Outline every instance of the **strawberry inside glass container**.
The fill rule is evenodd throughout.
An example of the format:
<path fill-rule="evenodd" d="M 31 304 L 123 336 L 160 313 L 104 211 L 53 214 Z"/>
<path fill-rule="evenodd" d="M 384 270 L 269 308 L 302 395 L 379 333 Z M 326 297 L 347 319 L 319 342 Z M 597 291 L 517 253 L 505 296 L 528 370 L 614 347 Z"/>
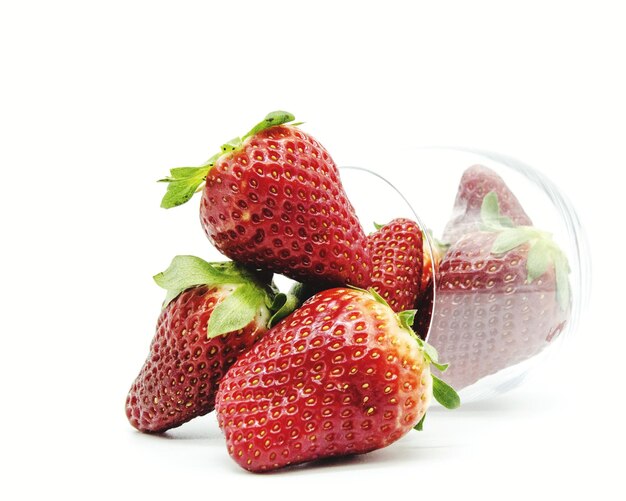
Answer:
<path fill-rule="evenodd" d="M 445 376 L 447 381 L 458 390 L 465 401 L 479 399 L 503 393 L 517 386 L 534 366 L 556 353 L 557 347 L 575 330 L 589 293 L 590 259 L 585 236 L 572 204 L 544 174 L 514 159 L 493 153 L 450 148 L 418 148 L 408 154 L 396 153 L 397 157 L 372 158 L 366 167 L 342 167 L 342 180 L 366 233 L 396 217 L 414 219 L 425 232 L 425 266 L 435 276 L 418 302 L 415 330 L 439 351 L 439 360 L 451 364 Z"/>

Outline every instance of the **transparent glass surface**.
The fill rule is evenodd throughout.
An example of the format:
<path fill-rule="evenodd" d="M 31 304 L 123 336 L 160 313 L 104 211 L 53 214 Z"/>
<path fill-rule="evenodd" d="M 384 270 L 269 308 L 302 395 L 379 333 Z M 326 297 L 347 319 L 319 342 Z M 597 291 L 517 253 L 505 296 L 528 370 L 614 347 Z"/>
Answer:
<path fill-rule="evenodd" d="M 518 160 L 495 153 L 444 147 L 430 147 L 392 153 L 381 159 L 372 159 L 369 165 L 341 167 L 342 182 L 366 232 L 374 232 L 374 222 L 384 224 L 397 217 L 406 217 L 417 221 L 425 231 L 431 254 L 444 234 L 456 241 L 444 252 L 440 271 L 434 270 L 433 296 L 426 336 L 429 343 L 438 348 L 441 362 L 451 362 L 449 372 L 441 376 L 456 386 L 465 402 L 503 393 L 517 386 L 534 366 L 557 353 L 560 345 L 574 333 L 588 299 L 590 284 L 590 258 L 585 235 L 574 209 L 569 201 L 545 175 Z M 489 173 L 495 173 L 516 198 L 532 224 L 522 224 L 546 236 L 567 258 L 569 294 L 566 306 L 555 307 L 556 278 L 549 273 L 529 283 L 522 283 L 529 253 L 524 251 L 524 245 L 530 250 L 535 240 L 521 246 L 517 256 L 514 251 L 502 254 L 503 263 L 471 257 L 483 240 L 492 241 L 483 228 L 464 226 L 463 214 L 453 213 L 460 181 L 467 169 L 476 165 L 487 167 Z M 478 267 L 483 265 L 493 268 L 493 275 Z M 449 221 L 455 217 L 460 220 L 451 225 Z M 509 266 L 520 261 L 518 268 Z M 550 261 L 548 266 L 557 269 Z"/>

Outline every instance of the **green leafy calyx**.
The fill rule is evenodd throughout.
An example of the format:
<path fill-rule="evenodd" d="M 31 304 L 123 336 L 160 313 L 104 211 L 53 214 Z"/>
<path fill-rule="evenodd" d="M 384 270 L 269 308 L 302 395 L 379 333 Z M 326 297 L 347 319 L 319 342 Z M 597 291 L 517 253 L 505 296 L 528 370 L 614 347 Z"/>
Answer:
<path fill-rule="evenodd" d="M 294 115 L 288 112 L 284 111 L 275 111 L 270 113 L 260 122 L 251 129 L 248 133 L 243 136 L 243 140 L 256 134 L 268 128 L 275 126 L 280 125 L 291 122 L 295 119 Z"/>
<path fill-rule="evenodd" d="M 222 145 L 219 152 L 214 155 L 204 164 L 198 167 L 179 167 L 170 169 L 170 175 L 158 181 L 168 183 L 166 192 L 161 202 L 161 208 L 172 208 L 186 203 L 194 194 L 202 189 L 208 173 L 222 155 L 229 154 L 240 148 L 246 139 L 270 127 L 294 121 L 294 115 L 284 111 L 274 111 L 269 114 L 242 137 L 236 137 Z"/>
<path fill-rule="evenodd" d="M 435 348 L 435 347 L 420 338 L 420 337 L 416 335 L 414 336 L 423 352 L 427 362 L 435 367 L 442 372 L 446 371 L 450 364 L 440 363 L 438 359 L 438 353 Z"/>
<path fill-rule="evenodd" d="M 214 309 L 209 318 L 207 329 L 207 337 L 212 338 L 229 332 L 233 332 L 243 328 L 251 322 L 252 322 L 261 309 L 265 307 L 265 298 L 262 290 L 252 283 L 239 284 L 232 292 L 227 293 Z"/>
<path fill-rule="evenodd" d="M 271 312 L 273 313 L 269 322 L 269 327 L 273 327 L 275 325 L 281 320 L 287 316 L 302 304 L 301 300 L 299 299 L 297 295 L 290 293 L 279 293 L 274 296 L 272 303 L 269 306 Z"/>
<path fill-rule="evenodd" d="M 570 304 L 569 265 L 566 256 L 553 239 L 551 234 L 540 230 L 532 226 L 514 226 L 509 218 L 500 215 L 500 211 L 497 194 L 493 191 L 485 196 L 481 209 L 482 223 L 482 230 L 498 233 L 492 245 L 491 253 L 495 255 L 502 255 L 524 244 L 529 245 L 526 263 L 527 278 L 526 282 L 530 284 L 553 268 L 555 273 L 557 300 L 561 309 L 566 310 Z"/>
<path fill-rule="evenodd" d="M 483 229 L 490 231 L 494 231 L 503 228 L 509 228 L 515 226 L 509 217 L 501 215 L 497 193 L 493 191 L 490 192 L 484 197 L 481 208 L 481 216 Z"/>
<path fill-rule="evenodd" d="M 433 395 L 438 402 L 447 409 L 454 409 L 459 407 L 461 402 L 458 394 L 452 387 L 437 377 L 433 375 Z"/>
<path fill-rule="evenodd" d="M 197 167 L 181 167 L 169 169 L 171 175 L 158 181 L 168 183 L 167 190 L 161 202 L 161 208 L 171 208 L 186 203 L 194 194 L 200 190 L 213 163 Z"/>
<path fill-rule="evenodd" d="M 180 293 L 195 286 L 206 285 L 219 288 L 218 295 L 218 303 L 210 315 L 207 327 L 207 336 L 211 338 L 241 329 L 254 320 L 256 316 L 265 320 L 268 328 L 275 321 L 289 314 L 296 306 L 286 295 L 278 293 L 271 281 L 271 274 L 259 272 L 242 267 L 232 262 L 216 263 L 209 263 L 197 257 L 184 255 L 175 257 L 169 267 L 164 271 L 154 276 L 155 282 L 167 291 L 163 307 L 167 307 Z"/>
<path fill-rule="evenodd" d="M 398 313 L 397 316 L 399 320 L 402 327 L 408 330 L 412 331 L 412 328 L 417 310 L 414 309 L 410 310 L 406 310 Z"/>
<path fill-rule="evenodd" d="M 250 280 L 234 263 L 209 263 L 198 257 L 187 255 L 179 255 L 174 258 L 167 269 L 153 277 L 156 283 L 162 288 L 168 290 L 164 303 L 164 307 L 183 291 L 192 287 L 200 285 L 208 285 L 213 286 L 230 284 L 234 285 L 243 284 Z"/>

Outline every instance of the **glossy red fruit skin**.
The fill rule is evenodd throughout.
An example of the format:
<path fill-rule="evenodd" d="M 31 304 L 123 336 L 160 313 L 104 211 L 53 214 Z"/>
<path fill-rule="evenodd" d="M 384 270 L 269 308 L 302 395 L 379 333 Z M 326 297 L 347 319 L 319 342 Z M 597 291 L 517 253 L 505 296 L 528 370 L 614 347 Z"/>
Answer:
<path fill-rule="evenodd" d="M 526 283 L 528 244 L 524 244 L 502 255 L 495 255 L 489 252 L 498 233 L 477 232 L 463 237 L 449 249 L 439 268 L 433 323 L 428 340 L 438 351 L 440 358 L 451 365 L 445 374 L 446 381 L 458 390 L 468 386 L 482 378 L 527 359 L 540 352 L 559 336 L 569 317 L 569 309 L 562 310 L 557 301 L 555 276 L 553 267 L 530 284 Z"/>
<path fill-rule="evenodd" d="M 237 262 L 283 274 L 297 281 L 323 282 L 329 285 L 349 284 L 365 288 L 371 272 L 366 237 L 342 186 L 337 168 L 327 151 L 311 136 L 292 126 L 283 125 L 271 127 L 245 140 L 240 149 L 219 159 L 207 175 L 200 208 L 201 223 L 208 238 L 220 252 Z"/>
<path fill-rule="evenodd" d="M 516 226 L 532 225 L 532 221 L 525 212 L 517 198 L 510 190 L 500 176 L 490 168 L 480 165 L 474 165 L 466 170 L 462 175 L 454 204 L 453 214 L 444 231 L 442 241 L 446 243 L 453 243 L 463 235 L 480 229 L 481 217 L 481 209 L 484 198 L 488 193 L 494 191 L 498 198 L 500 214 L 510 218 Z"/>
<path fill-rule="evenodd" d="M 368 236 L 369 249 L 372 265 L 371 287 L 388 302 L 389 306 L 396 312 L 414 308 L 419 295 L 423 265 L 423 239 L 422 232 L 416 222 L 405 218 L 397 218 Z"/>
<path fill-rule="evenodd" d="M 164 308 L 157 321 L 156 333 L 151 343 L 150 352 L 126 399 L 126 415 L 132 425 L 140 431 L 158 433 L 177 427 L 197 416 L 201 416 L 213 410 L 219 381 L 240 355 L 250 349 L 267 331 L 263 312 L 244 329 L 209 339 L 206 330 L 208 321 L 215 307 L 232 289 L 227 286 L 214 287 L 198 286 L 183 292 Z"/>
<path fill-rule="evenodd" d="M 407 331 L 400 329 L 391 309 L 375 301 L 368 293 L 347 289 L 330 289 L 313 296 L 303 306 L 270 330 L 263 340 L 233 365 L 222 382 L 216 401 L 218 422 L 225 435 L 229 454 L 243 468 L 255 472 L 266 471 L 325 457 L 363 453 L 389 445 L 409 431 L 424 416 L 432 390 L 432 380 L 429 367 L 415 341 Z"/>

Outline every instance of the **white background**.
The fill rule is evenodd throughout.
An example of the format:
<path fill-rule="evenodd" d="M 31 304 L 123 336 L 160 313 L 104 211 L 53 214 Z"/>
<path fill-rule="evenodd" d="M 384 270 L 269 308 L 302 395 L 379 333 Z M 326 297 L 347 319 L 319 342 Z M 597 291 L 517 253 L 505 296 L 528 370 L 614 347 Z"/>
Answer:
<path fill-rule="evenodd" d="M 623 321 L 624 185 L 626 123 L 625 22 L 619 2 L 366 2 L 265 2 L 2 2 L 0 9 L 0 170 L 2 343 L 1 347 L 3 499 L 167 499 L 214 498 L 217 489 L 228 488 L 225 495 L 264 499 L 337 495 L 389 499 L 545 498 L 549 496 L 623 497 L 623 364 L 626 334 Z M 292 111 L 333 155 L 338 164 L 355 164 L 400 148 L 444 144 L 496 150 L 518 158 L 546 173 L 573 201 L 588 232 L 594 258 L 592 303 L 582 326 L 551 364 L 535 372 L 522 388 L 498 399 L 471 404 L 454 413 L 432 410 L 423 433 L 413 433 L 386 449 L 364 456 L 263 476 L 248 474 L 229 459 L 213 414 L 199 419 L 163 437 L 143 436 L 131 429 L 124 415 L 124 397 L 146 354 L 163 293 L 150 280 L 176 254 L 210 255 L 197 220 L 197 200 L 172 212 L 158 208 L 163 186 L 154 182 L 172 166 L 195 165 L 207 159 L 223 141 L 241 133 L 274 108 Z M 429 172 L 424 172 L 422 189 L 429 189 Z"/>

